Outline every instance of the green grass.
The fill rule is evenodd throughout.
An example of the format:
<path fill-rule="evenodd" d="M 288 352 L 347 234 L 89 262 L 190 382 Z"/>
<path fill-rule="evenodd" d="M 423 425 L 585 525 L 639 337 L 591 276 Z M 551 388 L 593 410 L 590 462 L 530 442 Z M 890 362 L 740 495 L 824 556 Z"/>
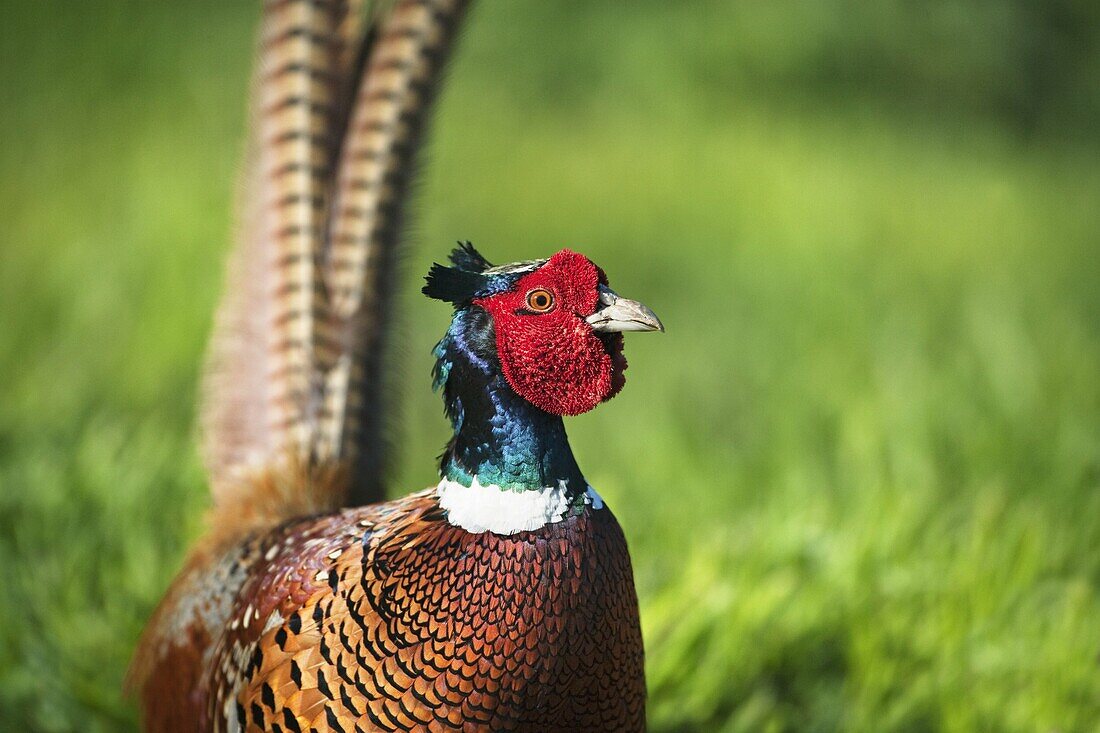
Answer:
<path fill-rule="evenodd" d="M 827 102 L 727 85 L 725 38 L 754 17 L 742 4 L 717 20 L 657 2 L 627 16 L 620 5 L 485 4 L 476 14 L 442 101 L 405 267 L 399 362 L 406 381 L 398 494 L 428 485 L 447 426 L 429 386 L 430 350 L 448 314 L 417 294 L 417 277 L 458 238 L 474 240 L 492 260 L 520 259 L 571 245 L 604 266 L 617 290 L 651 304 L 669 327 L 666 335 L 628 337 L 629 381 L 622 397 L 569 425 L 580 463 L 619 516 L 632 546 L 646 634 L 652 729 L 659 731 L 1100 731 L 1100 200 L 1098 151 L 1066 142 L 1021 144 L 993 115 L 912 110 L 843 95 Z M 206 498 L 192 430 L 198 369 L 222 275 L 252 33 L 252 10 L 207 2 L 198 7 L 134 3 L 64 5 L 14 15 L 4 32 L 0 196 L 5 203 L 0 264 L 0 729 L 109 731 L 134 727 L 135 711 L 120 695 L 121 677 L 142 624 L 199 531 Z M 783 24 L 769 15 L 738 54 L 757 53 Z"/>

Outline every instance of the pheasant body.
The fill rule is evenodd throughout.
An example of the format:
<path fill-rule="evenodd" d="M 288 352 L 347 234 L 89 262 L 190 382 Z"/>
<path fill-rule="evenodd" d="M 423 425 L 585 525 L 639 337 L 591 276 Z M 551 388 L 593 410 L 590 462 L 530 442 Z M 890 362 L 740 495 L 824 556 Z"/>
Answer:
<path fill-rule="evenodd" d="M 193 695 L 156 700 L 147 712 L 151 719 L 170 719 L 188 704 L 210 730 L 331 730 L 641 730 L 644 725 L 644 683 L 636 601 L 625 540 L 610 510 L 586 508 L 562 521 L 512 536 L 469 532 L 448 523 L 434 489 L 391 502 L 293 522 L 242 545 L 227 560 L 239 585 Z M 166 656 L 165 666 L 179 661 Z"/>

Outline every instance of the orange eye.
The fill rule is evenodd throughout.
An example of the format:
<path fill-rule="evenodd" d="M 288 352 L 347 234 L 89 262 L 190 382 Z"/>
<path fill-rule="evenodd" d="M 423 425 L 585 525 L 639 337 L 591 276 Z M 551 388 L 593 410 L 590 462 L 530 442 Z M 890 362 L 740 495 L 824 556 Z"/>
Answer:
<path fill-rule="evenodd" d="M 529 292 L 526 299 L 527 305 L 532 311 L 539 312 L 545 312 L 553 308 L 554 300 L 552 293 L 548 290 L 539 288 Z"/>

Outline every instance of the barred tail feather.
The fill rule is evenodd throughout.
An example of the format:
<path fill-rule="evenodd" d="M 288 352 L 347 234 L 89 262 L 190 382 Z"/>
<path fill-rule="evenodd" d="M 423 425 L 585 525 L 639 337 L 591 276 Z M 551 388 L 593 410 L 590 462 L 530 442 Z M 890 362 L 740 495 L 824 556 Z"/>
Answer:
<path fill-rule="evenodd" d="M 348 465 L 350 500 L 362 504 L 382 498 L 386 455 L 382 367 L 390 316 L 396 247 L 401 231 L 403 209 L 414 167 L 414 159 L 440 76 L 467 0 L 436 0 L 432 2 L 400 2 L 378 34 L 358 94 L 338 165 L 333 212 L 327 234 L 323 272 L 335 327 L 335 350 L 318 343 L 325 378 L 315 454 Z"/>
<path fill-rule="evenodd" d="M 400 0 L 387 12 L 375 5 L 368 13 L 354 0 L 265 0 L 251 98 L 250 134 L 239 196 L 237 245 L 230 261 L 223 304 L 217 316 L 204 387 L 203 450 L 215 501 L 215 519 L 238 523 L 244 515 L 271 521 L 381 498 L 384 458 L 380 365 L 389 318 L 389 301 L 401 212 L 419 137 L 430 107 L 431 95 L 467 0 Z"/>

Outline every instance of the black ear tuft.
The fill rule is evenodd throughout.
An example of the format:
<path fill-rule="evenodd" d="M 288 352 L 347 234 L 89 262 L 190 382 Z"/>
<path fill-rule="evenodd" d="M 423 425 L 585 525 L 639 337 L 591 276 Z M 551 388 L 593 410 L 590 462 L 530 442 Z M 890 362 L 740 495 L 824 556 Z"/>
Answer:
<path fill-rule="evenodd" d="M 463 242 L 457 242 L 459 246 L 452 251 L 449 258 L 453 265 L 459 269 L 471 272 L 481 273 L 493 266 L 474 248 L 471 242 L 467 241 Z"/>
<path fill-rule="evenodd" d="M 480 273 L 446 266 L 435 262 L 425 278 L 426 283 L 421 292 L 429 297 L 449 302 L 458 307 L 478 296 L 479 292 L 484 291 L 488 283 L 487 278 Z"/>

